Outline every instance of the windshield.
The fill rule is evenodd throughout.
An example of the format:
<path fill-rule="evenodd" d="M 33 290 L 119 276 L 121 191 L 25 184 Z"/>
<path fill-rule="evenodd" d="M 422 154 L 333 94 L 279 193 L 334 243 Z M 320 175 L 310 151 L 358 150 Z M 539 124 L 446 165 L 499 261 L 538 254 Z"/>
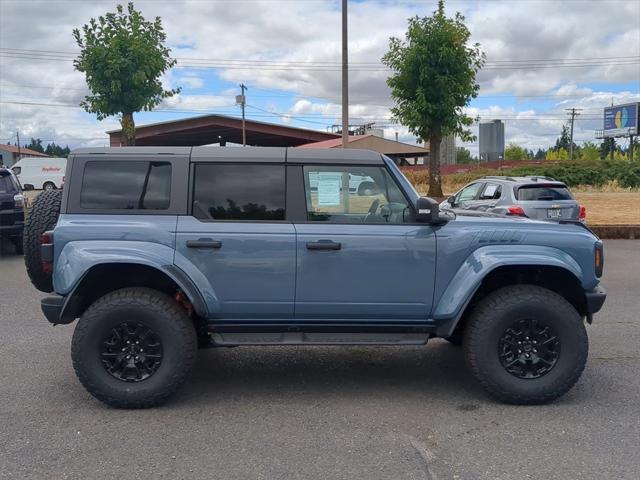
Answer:
<path fill-rule="evenodd" d="M 517 191 L 517 199 L 523 201 L 545 201 L 568 200 L 572 200 L 573 198 L 571 194 L 567 188 L 563 186 L 541 185 L 533 185 L 529 186 L 520 187 Z"/>

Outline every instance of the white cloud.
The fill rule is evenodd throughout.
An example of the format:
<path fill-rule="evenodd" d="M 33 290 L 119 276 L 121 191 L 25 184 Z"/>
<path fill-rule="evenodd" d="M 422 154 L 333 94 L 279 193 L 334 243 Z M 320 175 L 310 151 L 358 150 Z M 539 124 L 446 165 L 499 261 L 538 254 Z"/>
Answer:
<path fill-rule="evenodd" d="M 161 15 L 173 53 L 182 65 L 195 58 L 236 63 L 243 60 L 290 62 L 287 69 L 269 69 L 267 65 L 245 70 L 226 68 L 217 71 L 223 79 L 250 85 L 249 99 L 254 87 L 292 90 L 300 97 L 287 113 L 330 124 L 338 122 L 340 115 L 340 14 L 337 1 L 291 2 L 251 1 L 207 2 L 193 0 L 166 2 L 136 1 L 146 18 Z M 573 59 L 639 56 L 640 52 L 640 2 L 627 1 L 607 2 L 605 13 L 601 2 L 530 1 L 452 2 L 446 7 L 449 14 L 461 8 L 465 12 L 473 40 L 481 43 L 489 62 L 517 61 L 547 59 Z M 530 145 L 549 144 L 549 131 L 558 131 L 563 120 L 557 115 L 570 106 L 598 109 L 611 102 L 609 91 L 593 92 L 580 85 L 635 82 L 640 90 L 640 65 L 602 65 L 593 59 L 590 66 L 535 69 L 487 69 L 480 72 L 481 95 L 572 95 L 571 102 L 560 100 L 554 108 L 534 114 L 551 116 L 530 123 L 516 107 L 487 109 L 480 114 L 520 116 L 521 120 L 507 118 L 507 138 L 520 139 Z M 73 2 L 61 1 L 0 2 L 0 48 L 70 52 L 77 51 L 70 30 L 115 7 L 112 1 Z M 86 93 L 83 75 L 74 71 L 70 62 L 49 61 L 0 57 L 0 100 L 39 103 L 77 104 Z M 407 18 L 416 14 L 428 15 L 437 3 L 369 1 L 349 3 L 350 61 L 354 68 L 365 63 L 378 63 L 387 48 L 389 35 L 403 36 Z M 38 136 L 77 137 L 90 142 L 117 123 L 117 118 L 100 123 L 80 110 L 0 103 L 0 138 L 8 137 L 17 127 Z M 350 72 L 351 120 L 388 122 L 390 101 L 385 71 L 360 71 Z M 189 95 L 184 92 L 164 102 L 161 108 L 188 109 L 213 109 L 233 106 L 232 91 L 213 95 Z M 206 87 L 206 81 L 192 69 L 176 68 L 163 79 L 166 86 Z M 586 138 L 597 121 L 588 121 L 586 112 L 577 123 L 576 138 Z M 319 71 L 299 68 L 300 62 L 314 62 Z M 403 126 L 396 127 L 402 138 L 410 138 Z M 634 98 L 631 92 L 618 97 Z M 395 133 L 395 125 L 385 128 Z"/>

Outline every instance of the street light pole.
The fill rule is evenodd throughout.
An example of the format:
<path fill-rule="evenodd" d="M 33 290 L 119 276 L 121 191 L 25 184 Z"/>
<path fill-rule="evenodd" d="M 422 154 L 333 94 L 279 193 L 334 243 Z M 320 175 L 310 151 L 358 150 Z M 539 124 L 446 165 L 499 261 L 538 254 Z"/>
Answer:
<path fill-rule="evenodd" d="M 348 115 L 348 40 L 347 17 L 347 6 L 348 0 L 342 0 L 342 148 L 347 148 L 349 134 L 348 129 L 349 122 Z"/>

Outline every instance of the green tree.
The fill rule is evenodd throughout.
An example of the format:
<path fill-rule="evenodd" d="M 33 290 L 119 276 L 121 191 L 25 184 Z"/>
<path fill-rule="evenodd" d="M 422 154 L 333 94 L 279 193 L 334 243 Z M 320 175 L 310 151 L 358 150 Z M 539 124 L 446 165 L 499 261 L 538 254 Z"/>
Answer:
<path fill-rule="evenodd" d="M 469 150 L 463 147 L 456 147 L 456 164 L 469 164 L 474 163 L 475 159 L 474 158 Z"/>
<path fill-rule="evenodd" d="M 585 160 L 589 161 L 596 160 L 600 158 L 600 149 L 597 145 L 592 142 L 585 142 L 581 147 L 579 153 L 579 157 L 577 157 L 581 160 Z"/>
<path fill-rule="evenodd" d="M 45 150 L 45 153 L 53 157 L 68 157 L 70 150 L 68 146 L 62 147 L 53 142 L 48 144 Z"/>
<path fill-rule="evenodd" d="M 536 160 L 544 160 L 546 155 L 546 150 L 539 148 L 533 157 Z"/>
<path fill-rule="evenodd" d="M 571 142 L 569 128 L 565 125 L 563 125 L 560 137 L 556 141 L 554 148 L 554 150 L 565 149 L 563 150 L 569 151 Z M 576 150 L 576 146 L 574 142 L 574 151 Z"/>
<path fill-rule="evenodd" d="M 161 76 L 177 62 L 170 57 L 170 50 L 163 45 L 166 38 L 159 16 L 152 22 L 145 20 L 139 11 L 135 11 L 133 3 L 129 3 L 125 13 L 123 5 L 118 5 L 115 13 L 109 13 L 92 20 L 82 27 L 82 32 L 78 29 L 73 29 L 73 35 L 81 51 L 74 63 L 76 70 L 85 73 L 86 79 L 91 95 L 85 97 L 81 105 L 87 112 L 96 114 L 99 121 L 110 116 L 119 115 L 122 128 L 122 140 L 124 145 L 135 145 L 135 125 L 133 117 L 134 112 L 152 109 L 161 103 L 163 99 L 179 93 L 180 89 L 165 90 L 162 86 Z"/>
<path fill-rule="evenodd" d="M 464 18 L 459 12 L 452 18 L 446 18 L 444 0 L 439 0 L 437 9 L 430 17 L 410 17 L 405 39 L 390 37 L 388 52 L 383 56 L 382 61 L 393 72 L 387 80 L 395 105 L 391 110 L 394 120 L 407 126 L 411 132 L 419 138 L 429 141 L 431 151 L 429 157 L 429 196 L 443 197 L 439 168 L 440 146 L 443 137 L 452 134 L 464 141 L 475 140 L 468 128 L 474 121 L 461 110 L 478 95 L 479 87 L 475 76 L 483 65 L 485 58 L 478 43 L 469 44 L 470 33 L 464 22 Z"/>
<path fill-rule="evenodd" d="M 41 153 L 45 153 L 45 151 L 42 145 L 42 141 L 39 137 L 38 139 L 31 138 L 31 140 L 29 144 L 24 145 L 24 148 L 30 149 Z"/>
<path fill-rule="evenodd" d="M 569 156 L 569 152 L 563 148 L 555 149 L 556 148 L 552 149 L 549 149 L 546 154 L 546 160 L 556 161 L 561 160 L 568 160 Z"/>
<path fill-rule="evenodd" d="M 604 139 L 600 146 L 600 159 L 604 159 L 611 155 L 611 153 L 616 151 L 617 149 L 615 138 L 609 137 Z"/>
<path fill-rule="evenodd" d="M 511 142 L 505 149 L 504 156 L 505 160 L 512 161 L 526 160 L 530 158 L 529 152 L 525 149 Z"/>

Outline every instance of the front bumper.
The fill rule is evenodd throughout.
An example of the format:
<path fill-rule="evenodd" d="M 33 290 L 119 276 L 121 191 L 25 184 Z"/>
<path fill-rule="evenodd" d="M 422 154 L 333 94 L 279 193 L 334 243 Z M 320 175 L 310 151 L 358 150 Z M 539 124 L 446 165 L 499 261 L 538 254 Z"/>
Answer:
<path fill-rule="evenodd" d="M 606 298 L 606 291 L 602 286 L 598 286 L 594 288 L 585 292 L 586 308 L 586 318 L 588 323 L 591 324 L 593 319 L 593 315 L 600 310 L 604 303 Z"/>

